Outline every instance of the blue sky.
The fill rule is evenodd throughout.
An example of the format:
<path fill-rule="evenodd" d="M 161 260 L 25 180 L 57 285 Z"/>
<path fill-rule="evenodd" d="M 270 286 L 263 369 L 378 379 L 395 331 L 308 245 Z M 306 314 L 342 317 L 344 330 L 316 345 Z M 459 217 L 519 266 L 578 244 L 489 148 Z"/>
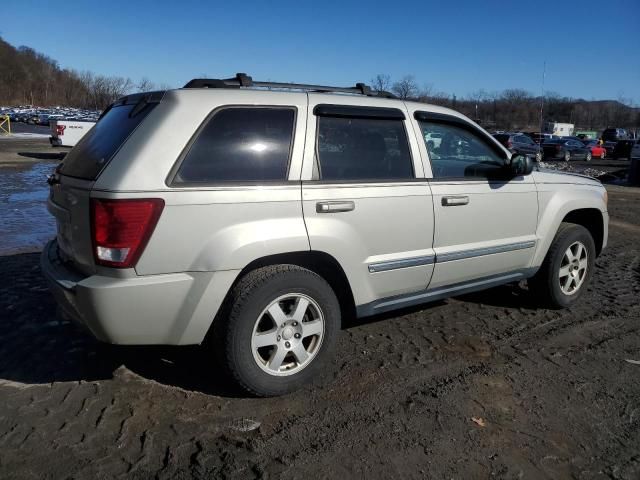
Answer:
<path fill-rule="evenodd" d="M 61 66 L 103 74 L 127 76 L 137 80 L 145 76 L 158 83 L 180 86 L 191 78 L 206 74 L 212 77 L 227 77 L 238 71 L 250 73 L 254 79 L 344 85 L 369 80 L 378 73 L 386 73 L 397 79 L 406 74 L 413 74 L 419 84 L 431 84 L 435 90 L 463 96 L 478 90 L 499 91 L 508 88 L 523 88 L 537 94 L 541 91 L 543 62 L 547 60 L 545 90 L 588 99 L 615 99 L 621 96 L 640 104 L 640 0 L 580 1 L 437 1 L 355 2 L 201 1 L 181 0 L 165 1 L 40 1 L 22 0 L 5 2 L 0 9 L 0 36 L 13 45 L 28 45 L 56 59 Z"/>

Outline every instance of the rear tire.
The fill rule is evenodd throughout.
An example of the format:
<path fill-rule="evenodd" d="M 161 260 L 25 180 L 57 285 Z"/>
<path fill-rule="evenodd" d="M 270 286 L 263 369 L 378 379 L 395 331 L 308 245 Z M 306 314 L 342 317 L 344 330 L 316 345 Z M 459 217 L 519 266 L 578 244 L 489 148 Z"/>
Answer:
<path fill-rule="evenodd" d="M 569 307 L 579 299 L 583 294 L 591 280 L 594 268 L 596 251 L 594 240 L 589 231 L 584 226 L 568 223 L 562 223 L 558 230 L 539 271 L 528 282 L 530 291 L 536 296 L 543 306 L 556 309 Z"/>
<path fill-rule="evenodd" d="M 569 162 L 571 158 L 571 153 L 568 151 L 566 151 L 564 155 L 564 160 L 567 162 Z"/>
<path fill-rule="evenodd" d="M 606 151 L 603 151 L 600 155 L 600 159 L 605 159 L 606 153 Z"/>
<path fill-rule="evenodd" d="M 588 152 L 585 157 L 585 159 L 587 162 L 591 161 L 592 157 L 592 156 L 591 152 Z"/>
<path fill-rule="evenodd" d="M 332 355 L 341 324 L 340 308 L 335 293 L 324 279 L 312 271 L 293 265 L 274 265 L 253 270 L 241 279 L 233 289 L 214 325 L 214 345 L 222 363 L 236 384 L 249 393 L 256 396 L 276 396 L 292 392 L 309 383 Z"/>

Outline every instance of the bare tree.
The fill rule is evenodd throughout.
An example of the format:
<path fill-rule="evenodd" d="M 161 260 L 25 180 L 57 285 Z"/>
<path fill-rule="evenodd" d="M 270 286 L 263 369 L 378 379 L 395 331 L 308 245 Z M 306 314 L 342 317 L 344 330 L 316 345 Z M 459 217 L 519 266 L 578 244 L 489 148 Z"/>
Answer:
<path fill-rule="evenodd" d="M 377 92 L 385 92 L 390 90 L 391 86 L 391 79 L 390 75 L 386 74 L 377 74 L 371 81 L 372 89 Z"/>
<path fill-rule="evenodd" d="M 422 88 L 421 88 L 417 94 L 417 100 L 421 102 L 429 102 L 433 94 L 434 90 L 433 84 L 429 83 L 425 83 Z"/>
<path fill-rule="evenodd" d="M 156 89 L 156 84 L 146 77 L 143 77 L 136 86 L 137 91 L 140 92 L 146 92 L 151 91 Z"/>
<path fill-rule="evenodd" d="M 405 75 L 402 79 L 394 83 L 392 87 L 392 90 L 399 98 L 404 99 L 415 98 L 418 93 L 418 86 L 413 75 Z"/>

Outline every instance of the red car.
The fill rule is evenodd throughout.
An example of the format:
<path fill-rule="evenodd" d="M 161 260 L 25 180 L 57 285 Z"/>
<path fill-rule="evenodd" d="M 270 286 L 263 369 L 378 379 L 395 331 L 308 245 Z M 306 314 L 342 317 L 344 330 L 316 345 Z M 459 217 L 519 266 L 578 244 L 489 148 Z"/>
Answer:
<path fill-rule="evenodd" d="M 606 155 L 606 149 L 595 140 L 592 140 L 584 142 L 586 147 L 590 148 L 593 158 L 597 158 L 604 159 Z"/>

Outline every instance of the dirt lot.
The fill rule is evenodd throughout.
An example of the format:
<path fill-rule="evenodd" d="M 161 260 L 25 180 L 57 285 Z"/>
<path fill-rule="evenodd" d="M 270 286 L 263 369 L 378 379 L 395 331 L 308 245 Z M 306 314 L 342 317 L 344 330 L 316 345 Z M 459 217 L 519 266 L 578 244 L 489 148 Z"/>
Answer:
<path fill-rule="evenodd" d="M 40 275 L 37 253 L 0 256 L 0 478 L 302 478 L 537 478 L 640 479 L 640 365 L 626 360 L 640 361 L 640 190 L 613 186 L 610 190 L 611 229 L 609 247 L 598 261 L 594 282 L 579 306 L 567 311 L 538 310 L 522 288 L 508 286 L 386 316 L 348 322 L 341 334 L 336 361 L 319 384 L 284 398 L 264 399 L 242 398 L 219 373 L 210 353 L 198 348 L 118 348 L 100 344 L 55 314 L 55 306 Z"/>

